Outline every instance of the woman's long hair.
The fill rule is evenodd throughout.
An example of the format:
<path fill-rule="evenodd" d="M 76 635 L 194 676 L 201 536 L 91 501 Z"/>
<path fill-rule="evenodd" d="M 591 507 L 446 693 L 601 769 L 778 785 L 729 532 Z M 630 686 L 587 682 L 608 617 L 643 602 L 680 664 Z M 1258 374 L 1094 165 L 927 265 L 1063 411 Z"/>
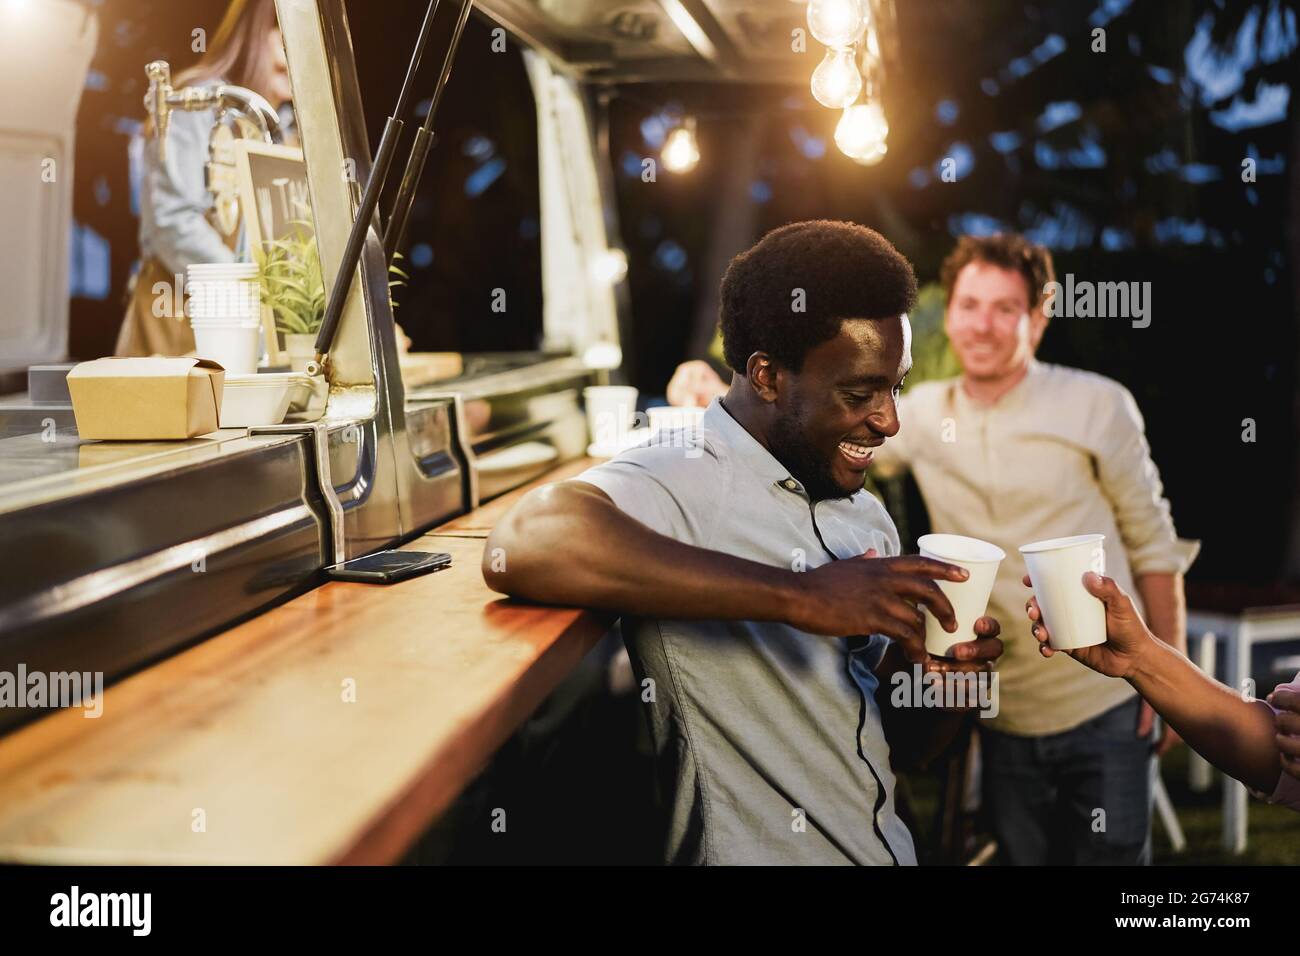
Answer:
<path fill-rule="evenodd" d="M 267 40 L 268 32 L 279 27 L 274 0 L 232 0 L 216 32 L 199 61 L 179 74 L 172 83 L 177 89 L 187 86 L 223 82 L 244 87 L 265 95 L 271 73 Z"/>

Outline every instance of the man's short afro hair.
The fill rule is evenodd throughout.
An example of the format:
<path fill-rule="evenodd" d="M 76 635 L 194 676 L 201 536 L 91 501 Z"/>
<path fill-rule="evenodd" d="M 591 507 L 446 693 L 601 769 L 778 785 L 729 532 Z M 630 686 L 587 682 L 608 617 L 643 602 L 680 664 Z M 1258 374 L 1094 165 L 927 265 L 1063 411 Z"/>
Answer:
<path fill-rule="evenodd" d="M 843 319 L 881 319 L 894 317 L 913 309 L 918 287 L 912 265 L 878 231 L 850 222 L 818 220 L 790 224 L 771 231 L 754 246 L 732 260 L 722 280 L 720 314 L 725 360 L 732 370 L 744 374 L 750 355 L 760 351 L 769 354 L 777 363 L 797 373 L 809 349 L 836 336 Z"/>

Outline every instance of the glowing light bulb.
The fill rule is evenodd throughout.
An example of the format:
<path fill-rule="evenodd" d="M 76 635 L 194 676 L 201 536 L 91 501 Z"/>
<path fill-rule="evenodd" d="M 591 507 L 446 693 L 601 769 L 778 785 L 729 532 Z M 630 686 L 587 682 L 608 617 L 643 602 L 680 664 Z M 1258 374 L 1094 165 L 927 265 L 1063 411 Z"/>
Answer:
<path fill-rule="evenodd" d="M 672 173 L 688 173 L 699 163 L 700 155 L 695 133 L 694 120 L 688 119 L 685 124 L 674 129 L 668 136 L 662 151 L 662 160 L 665 167 Z"/>
<path fill-rule="evenodd" d="M 622 364 L 622 356 L 621 349 L 616 343 L 598 342 L 588 347 L 583 354 L 583 361 L 586 367 L 593 369 L 616 369 Z"/>
<path fill-rule="evenodd" d="M 620 249 L 606 249 L 603 253 L 597 254 L 593 259 L 590 267 L 592 278 L 600 283 L 612 286 L 620 282 L 626 277 L 628 269 L 628 260 L 625 252 Z"/>
<path fill-rule="evenodd" d="M 888 124 L 881 107 L 878 103 L 855 104 L 845 109 L 834 134 L 836 145 L 846 156 L 863 165 L 872 165 L 879 162 L 887 152 Z"/>
<path fill-rule="evenodd" d="M 844 48 L 852 44 L 862 32 L 867 23 L 867 14 L 862 0 L 811 0 L 808 6 L 807 16 L 810 32 L 821 43 L 832 48 Z"/>
<path fill-rule="evenodd" d="M 853 49 L 828 50 L 826 56 L 813 73 L 811 81 L 811 90 L 814 97 L 821 105 L 831 109 L 842 109 L 854 103 L 862 89 L 863 81 L 856 64 Z"/>

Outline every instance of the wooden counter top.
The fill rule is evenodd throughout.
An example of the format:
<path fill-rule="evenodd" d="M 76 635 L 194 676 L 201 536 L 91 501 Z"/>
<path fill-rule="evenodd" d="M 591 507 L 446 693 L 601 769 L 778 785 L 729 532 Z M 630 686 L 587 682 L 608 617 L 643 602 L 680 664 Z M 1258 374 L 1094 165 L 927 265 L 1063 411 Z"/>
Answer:
<path fill-rule="evenodd" d="M 453 567 L 391 586 L 329 583 L 105 689 L 102 717 L 88 720 L 79 709 L 61 710 L 0 738 L 0 861 L 55 863 L 382 863 L 395 861 L 448 806 L 500 746 L 605 632 L 611 620 L 581 610 L 517 605 L 488 590 L 479 571 L 483 542 L 492 524 L 525 487 L 403 547 L 452 553 Z M 591 463 L 586 460 L 565 465 L 535 485 L 570 476 Z"/>

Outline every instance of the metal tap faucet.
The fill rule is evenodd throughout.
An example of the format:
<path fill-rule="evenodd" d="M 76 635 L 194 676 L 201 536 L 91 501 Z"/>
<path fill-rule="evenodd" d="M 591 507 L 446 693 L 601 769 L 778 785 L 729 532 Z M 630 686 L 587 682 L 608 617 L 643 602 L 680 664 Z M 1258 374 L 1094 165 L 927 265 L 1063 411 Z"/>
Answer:
<path fill-rule="evenodd" d="M 149 80 L 149 85 L 145 100 L 145 106 L 152 122 L 152 126 L 157 142 L 158 157 L 160 162 L 165 161 L 165 144 L 170 121 L 170 111 L 168 100 L 172 92 L 170 65 L 165 61 L 160 60 L 149 63 L 146 67 L 146 74 Z"/>
<path fill-rule="evenodd" d="M 170 65 L 165 61 L 157 60 L 148 64 L 145 69 L 150 84 L 145 99 L 145 106 L 152 122 L 160 162 L 165 161 L 167 132 L 170 124 L 170 112 L 176 109 L 191 111 L 217 110 L 220 118 L 221 114 L 234 114 L 254 125 L 266 143 L 280 143 L 283 139 L 278 114 L 268 101 L 258 93 L 243 87 L 225 84 L 189 87 L 177 91 L 172 85 Z"/>

